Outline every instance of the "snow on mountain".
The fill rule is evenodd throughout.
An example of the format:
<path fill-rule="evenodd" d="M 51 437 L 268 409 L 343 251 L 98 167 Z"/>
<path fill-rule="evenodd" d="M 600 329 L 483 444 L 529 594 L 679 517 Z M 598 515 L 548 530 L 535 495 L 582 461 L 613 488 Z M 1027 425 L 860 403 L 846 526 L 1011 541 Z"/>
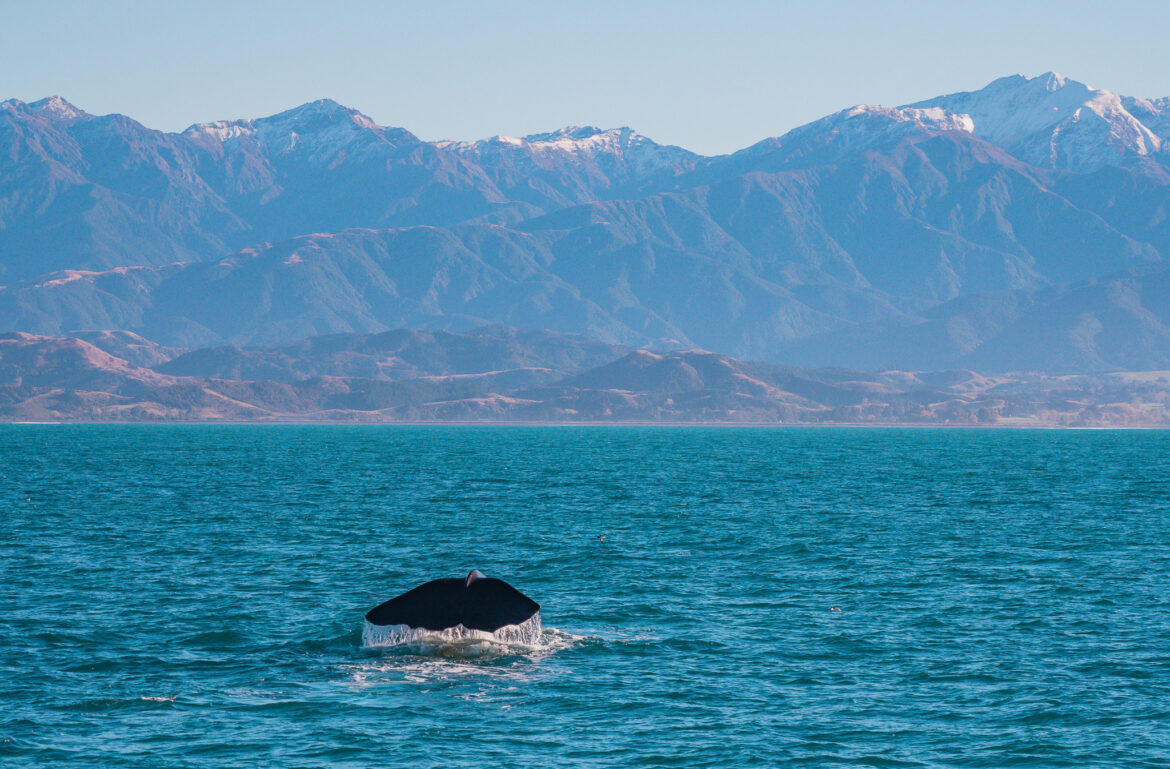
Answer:
<path fill-rule="evenodd" d="M 1121 101 L 1122 105 L 1128 112 L 1139 120 L 1162 140 L 1163 151 L 1170 151 L 1170 97 L 1165 97 L 1158 99 L 1144 99 L 1133 97 L 1122 97 Z"/>
<path fill-rule="evenodd" d="M 220 143 L 246 136 L 252 136 L 255 132 L 252 120 L 222 120 L 208 123 L 195 124 L 186 129 L 183 133 L 185 137 L 197 140 L 202 137 L 212 138 Z"/>
<path fill-rule="evenodd" d="M 893 135 L 899 136 L 921 131 L 958 131 L 973 132 L 973 121 L 966 114 L 958 114 L 939 108 L 893 108 L 877 105 L 858 105 L 797 129 L 786 136 L 794 137 L 804 133 L 820 133 L 827 129 L 836 138 L 844 142 L 847 148 L 855 148 L 859 145 L 877 143 Z"/>
<path fill-rule="evenodd" d="M 940 109 L 970 117 L 975 135 L 1000 146 L 1025 161 L 1041 167 L 1086 172 L 1113 165 L 1123 165 L 1152 158 L 1170 162 L 1170 127 L 1164 99 L 1154 102 L 1132 99 L 1086 85 L 1053 72 L 1033 77 L 1018 75 L 1000 78 L 979 91 L 954 93 L 911 104 L 909 108 Z M 1151 128 L 1131 112 L 1129 107 L 1150 118 L 1157 128 Z"/>
<path fill-rule="evenodd" d="M 593 126 L 569 126 L 552 132 L 534 134 L 519 138 L 501 135 L 483 140 L 467 142 L 436 141 L 436 146 L 444 147 L 476 162 L 489 164 L 506 161 L 519 171 L 543 169 L 552 170 L 570 163 L 595 165 L 615 182 L 620 181 L 612 177 L 630 174 L 640 176 L 683 167 L 693 163 L 699 156 L 682 148 L 671 145 L 661 145 L 627 127 L 604 130 Z"/>
<path fill-rule="evenodd" d="M 655 142 L 627 128 L 570 127 L 548 133 L 465 142 L 425 142 L 326 99 L 263 118 L 198 124 L 179 134 L 154 131 L 122 115 L 89 116 L 59 98 L 0 106 L 0 330 L 131 329 L 173 344 L 286 341 L 331 331 L 374 331 L 396 326 L 457 327 L 486 322 L 583 332 L 630 344 L 664 338 L 758 358 L 848 364 L 963 357 L 1004 328 L 1002 355 L 978 359 L 990 368 L 1035 352 L 1010 325 L 1029 306 L 1048 307 L 1045 290 L 1157 265 L 1157 279 L 1138 276 L 1122 294 L 1103 284 L 1075 302 L 1036 311 L 1030 330 L 1057 329 L 1074 345 L 1104 327 L 1097 350 L 1128 347 L 1133 365 L 1163 365 L 1165 263 L 1170 257 L 1170 184 L 1149 171 L 1170 168 L 1170 100 L 1121 97 L 1055 75 L 997 80 L 985 89 L 898 108 L 862 105 L 839 112 L 730 156 L 707 158 Z M 1059 364 L 1068 369 L 1096 359 L 1070 353 Z M 932 309 L 957 300 L 972 303 L 937 316 Z M 1078 174 L 1104 165 L 1120 166 L 1106 174 Z M 1028 162 L 1074 172 L 1043 173 Z"/>
<path fill-rule="evenodd" d="M 52 96 L 29 103 L 24 102 L 18 99 L 8 99 L 0 102 L 0 109 L 19 110 L 32 115 L 37 115 L 51 120 L 65 122 L 92 116 L 72 104 L 60 96 Z"/>
<path fill-rule="evenodd" d="M 348 160 L 360 159 L 363 149 L 374 152 L 380 144 L 383 149 L 418 143 L 418 139 L 404 129 L 380 127 L 369 117 L 356 110 L 348 108 L 330 99 L 321 99 L 265 118 L 223 121 L 192 125 L 182 133 L 183 137 L 207 148 L 209 144 L 224 144 L 247 137 L 254 138 L 268 153 L 287 154 L 299 149 L 309 153 L 311 160 L 329 162 L 345 151 Z M 310 142 L 303 142 L 301 137 L 312 137 Z"/>
<path fill-rule="evenodd" d="M 28 104 L 29 111 L 42 113 L 53 118 L 61 120 L 72 120 L 89 116 L 86 112 L 78 108 L 60 96 L 51 96 Z"/>
<path fill-rule="evenodd" d="M 940 96 L 897 108 L 861 105 L 834 114 L 795 129 L 782 136 L 765 140 L 730 157 L 737 160 L 768 154 L 774 164 L 825 163 L 905 137 L 932 131 L 965 131 L 1003 149 L 1023 161 L 1039 167 L 1085 173 L 1111 166 L 1133 167 L 1170 182 L 1170 97 L 1150 100 L 1120 96 L 1051 72 L 1033 77 L 1017 75 L 997 79 L 983 89 Z"/>
<path fill-rule="evenodd" d="M 582 127 L 570 126 L 553 132 L 534 134 L 523 137 L 521 141 L 527 143 L 535 153 L 548 153 L 559 152 L 572 155 L 594 157 L 601 155 L 619 157 L 642 172 L 669 167 L 695 159 L 695 154 L 676 146 L 659 144 L 628 127 L 623 127 L 605 130 L 594 127 Z"/>
<path fill-rule="evenodd" d="M 519 137 L 499 136 L 477 141 L 463 142 L 442 141 L 433 143 L 436 148 L 450 152 L 480 168 L 504 194 L 521 205 L 532 207 L 529 213 L 554 210 L 577 204 L 626 196 L 637 196 L 656 182 L 670 179 L 695 167 L 701 157 L 679 147 L 659 144 L 627 127 L 604 130 L 590 126 L 570 126 L 556 131 Z"/>
<path fill-rule="evenodd" d="M 805 164 L 831 163 L 859 152 L 893 143 L 903 138 L 927 132 L 958 131 L 972 133 L 973 122 L 967 115 L 957 115 L 942 109 L 893 108 L 873 105 L 858 105 L 799 127 L 781 136 L 764 140 L 728 157 L 732 164 L 750 163 L 763 156 L 769 156 L 772 164 L 783 167 Z"/>

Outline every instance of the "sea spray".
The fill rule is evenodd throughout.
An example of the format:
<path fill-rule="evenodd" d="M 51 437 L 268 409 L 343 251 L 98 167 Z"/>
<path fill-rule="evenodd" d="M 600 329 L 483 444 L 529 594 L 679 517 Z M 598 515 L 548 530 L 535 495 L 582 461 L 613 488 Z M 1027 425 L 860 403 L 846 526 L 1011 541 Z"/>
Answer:
<path fill-rule="evenodd" d="M 437 631 L 398 624 L 382 626 L 365 621 L 362 636 L 362 646 L 367 647 L 390 647 L 406 645 L 426 650 L 435 650 L 447 647 L 469 646 L 482 643 L 534 647 L 540 645 L 542 638 L 542 626 L 540 613 L 538 612 L 522 623 L 502 627 L 493 632 L 466 628 L 463 624 Z"/>

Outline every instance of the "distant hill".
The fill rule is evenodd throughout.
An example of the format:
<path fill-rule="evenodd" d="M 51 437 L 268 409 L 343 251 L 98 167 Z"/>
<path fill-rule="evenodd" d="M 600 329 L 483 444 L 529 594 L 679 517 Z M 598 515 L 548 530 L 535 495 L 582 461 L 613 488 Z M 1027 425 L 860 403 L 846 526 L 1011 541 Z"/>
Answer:
<path fill-rule="evenodd" d="M 404 129 L 379 126 L 357 111 L 324 99 L 266 118 L 198 124 L 178 134 L 153 131 L 122 115 L 93 116 L 59 98 L 0 103 L 0 330 L 54 335 L 119 329 L 164 347 L 279 347 L 324 334 L 375 334 L 401 328 L 460 333 L 489 323 L 583 335 L 617 346 L 700 347 L 739 358 L 797 365 L 1071 373 L 1163 368 L 1170 357 L 1165 269 L 1170 259 L 1170 100 L 1122 96 L 1050 73 L 1003 78 L 978 91 L 941 96 L 903 107 L 855 106 L 727 156 L 705 157 L 658 143 L 627 128 L 572 127 L 521 138 L 501 136 L 475 142 L 425 142 Z"/>
<path fill-rule="evenodd" d="M 143 421 L 532 422 L 746 423 L 751 424 L 1170 425 L 1170 373 L 1085 377 L 986 377 L 970 371 L 867 373 L 842 369 L 804 369 L 749 363 L 699 349 L 669 352 L 625 351 L 589 342 L 497 328 L 466 335 L 406 331 L 370 336 L 327 336 L 284 348 L 253 350 L 222 348 L 189 352 L 151 369 L 120 359 L 79 338 L 15 334 L 0 335 L 0 420 Z M 578 351 L 566 359 L 564 349 Z"/>
<path fill-rule="evenodd" d="M 467 334 L 398 330 L 369 335 L 343 334 L 315 337 L 281 347 L 243 349 L 231 346 L 195 350 L 154 365 L 156 370 L 165 374 L 213 379 L 298 381 L 319 376 L 396 380 L 424 377 L 498 374 L 507 371 L 527 370 L 548 381 L 605 363 L 625 353 L 627 349 L 577 336 L 541 331 L 522 331 L 500 326 L 479 328 Z"/>

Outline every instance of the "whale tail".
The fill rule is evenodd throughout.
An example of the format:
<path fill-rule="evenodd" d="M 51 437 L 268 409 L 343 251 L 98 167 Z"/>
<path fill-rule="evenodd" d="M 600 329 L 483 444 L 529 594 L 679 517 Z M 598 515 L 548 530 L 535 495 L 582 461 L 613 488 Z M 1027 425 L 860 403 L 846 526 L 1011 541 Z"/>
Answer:
<path fill-rule="evenodd" d="M 364 617 L 372 625 L 382 626 L 405 625 L 412 628 L 440 631 L 461 626 L 468 629 L 493 633 L 503 627 L 522 624 L 539 612 L 540 605 L 504 581 L 487 577 L 479 570 L 472 570 L 465 579 L 447 578 L 427 582 L 372 609 Z"/>

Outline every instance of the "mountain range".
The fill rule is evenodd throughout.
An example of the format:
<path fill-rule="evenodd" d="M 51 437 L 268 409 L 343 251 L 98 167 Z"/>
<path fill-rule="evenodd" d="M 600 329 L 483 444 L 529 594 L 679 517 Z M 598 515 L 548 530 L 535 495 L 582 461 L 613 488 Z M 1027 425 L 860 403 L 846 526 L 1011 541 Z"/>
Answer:
<path fill-rule="evenodd" d="M 598 344 L 670 352 L 693 348 L 773 364 L 882 370 L 968 368 L 986 372 L 1076 373 L 1170 369 L 1170 100 L 1121 96 L 1049 73 L 1003 78 L 978 91 L 950 94 L 900 107 L 855 106 L 729 155 L 706 157 L 655 142 L 627 128 L 571 127 L 547 133 L 470 142 L 424 141 L 404 129 L 379 126 L 357 111 L 324 99 L 270 117 L 199 124 L 179 133 L 156 132 L 122 115 L 93 116 L 57 97 L 0 103 L 0 330 L 56 337 L 126 330 L 164 348 L 279 347 L 326 334 L 377 334 L 398 328 L 459 333 L 494 324 L 591 337 Z"/>

